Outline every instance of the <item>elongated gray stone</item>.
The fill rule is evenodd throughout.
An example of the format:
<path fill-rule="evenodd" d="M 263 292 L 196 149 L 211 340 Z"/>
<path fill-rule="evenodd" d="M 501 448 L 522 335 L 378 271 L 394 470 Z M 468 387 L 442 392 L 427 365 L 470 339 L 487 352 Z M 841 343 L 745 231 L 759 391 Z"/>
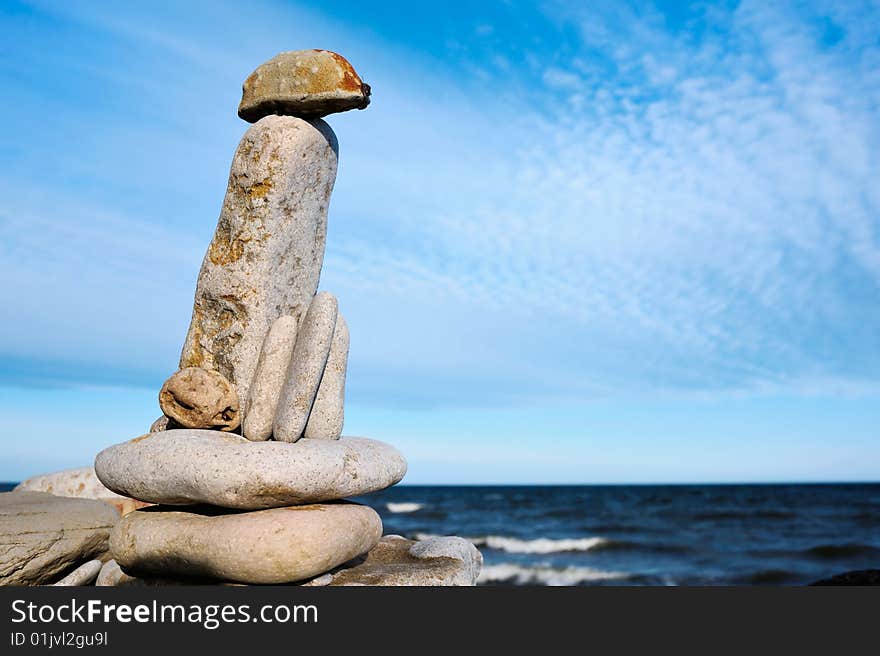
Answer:
<path fill-rule="evenodd" d="M 337 169 L 337 139 L 328 125 L 319 119 L 308 121 L 294 117 L 273 115 L 261 119 L 245 132 L 233 159 L 227 190 L 217 227 L 199 273 L 191 322 L 180 359 L 180 368 L 197 367 L 218 371 L 235 386 L 239 399 L 246 399 L 264 337 L 278 316 L 290 315 L 300 319 L 305 313 L 317 288 L 325 249 L 328 207 Z"/>
<path fill-rule="evenodd" d="M 102 568 L 102 561 L 95 559 L 82 564 L 73 571 L 57 582 L 53 585 L 62 587 L 71 586 L 79 586 L 88 585 L 95 581 Z"/>
<path fill-rule="evenodd" d="M 35 585 L 49 583 L 76 565 L 106 552 L 110 530 L 119 518 L 119 513 L 110 505 L 95 500 L 61 497 L 42 492 L 15 491 L 0 494 L 0 585 Z"/>
<path fill-rule="evenodd" d="M 155 508 L 130 513 L 114 529 L 110 538 L 111 553 L 126 574 L 137 576 L 168 575 L 204 576 L 243 583 L 276 584 L 297 581 L 316 576 L 371 549 L 381 537 L 382 525 L 379 515 L 369 507 L 352 503 L 333 503 L 280 508 L 240 513 L 223 513 L 217 509 L 204 506 L 187 512 Z"/>
<path fill-rule="evenodd" d="M 271 437 L 275 415 L 296 340 L 297 328 L 297 319 L 291 316 L 281 316 L 273 323 L 263 342 L 253 380 L 249 388 L 249 395 L 245 403 L 242 435 L 252 441 L 264 441 Z"/>
<path fill-rule="evenodd" d="M 329 354 L 314 403 L 307 422 L 303 437 L 315 439 L 337 439 L 341 436 L 344 422 L 344 397 L 350 337 L 347 323 L 341 313 L 338 313 Z"/>
<path fill-rule="evenodd" d="M 400 481 L 406 472 L 406 461 L 396 449 L 381 442 L 364 438 L 344 437 L 339 440 L 301 440 L 295 443 L 272 441 L 252 442 L 240 436 L 216 431 L 180 429 L 148 434 L 108 448 L 97 455 L 95 466 L 98 477 L 109 489 L 141 500 L 170 505 L 208 504 L 235 509 L 258 509 L 320 502 L 360 495 L 386 488 Z"/>
<path fill-rule="evenodd" d="M 273 425 L 273 435 L 277 441 L 294 442 L 300 439 L 306 426 L 328 359 L 338 313 L 337 299 L 329 292 L 321 292 L 314 297 L 304 318 L 299 327 L 292 356 L 280 397 Z"/>

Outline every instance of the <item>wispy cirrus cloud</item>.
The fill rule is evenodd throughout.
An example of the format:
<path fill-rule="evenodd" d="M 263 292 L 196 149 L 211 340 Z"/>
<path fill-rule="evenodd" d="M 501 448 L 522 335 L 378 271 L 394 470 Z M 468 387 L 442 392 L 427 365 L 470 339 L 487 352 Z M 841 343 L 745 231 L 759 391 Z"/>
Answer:
<path fill-rule="evenodd" d="M 412 221 L 405 201 L 388 213 L 404 225 L 397 242 L 379 245 L 346 235 L 330 253 L 332 282 L 371 292 L 397 290 L 402 298 L 451 299 L 504 334 L 524 389 L 538 387 L 529 377 L 536 361 L 548 366 L 543 375 L 565 381 L 570 395 L 589 394 L 598 387 L 612 390 L 745 392 L 876 389 L 880 340 L 876 337 L 878 276 L 878 124 L 877 44 L 864 36 L 865 15 L 835 7 L 813 13 L 746 3 L 727 13 L 707 9 L 695 31 L 675 33 L 656 15 L 643 19 L 632 13 L 601 15 L 560 5 L 551 10 L 554 23 L 575 33 L 562 50 L 518 53 L 528 94 L 513 79 L 511 95 L 500 94 L 492 108 L 496 132 L 505 134 L 504 144 L 473 144 L 459 152 L 460 167 L 438 179 L 432 170 L 409 172 L 415 188 L 441 188 L 449 195 Z M 485 344 L 464 346 L 481 370 Z M 397 321 L 425 331 L 425 323 L 398 314 Z M 496 70 L 494 83 L 503 89 L 511 73 Z M 463 327 L 455 335 L 460 346 L 467 338 Z"/>
<path fill-rule="evenodd" d="M 57 191 L 63 172 L 40 182 L 24 208 L 21 198 L 6 206 L 8 232 L 15 235 L 2 270 L 18 274 L 21 287 L 5 290 L 7 306 L 23 307 L 25 297 L 53 299 L 53 282 L 78 272 L 82 285 L 60 284 L 64 301 L 31 308 L 3 336 L 8 349 L 22 359 L 44 351 L 31 336 L 40 324 L 42 344 L 50 343 L 60 307 L 76 331 L 59 343 L 85 360 L 120 361 L 136 336 L 138 368 L 156 365 L 157 381 L 172 367 L 188 315 L 194 275 L 214 222 L 235 137 L 245 128 L 232 117 L 241 69 L 279 50 L 321 37 L 351 57 L 377 91 L 369 111 L 330 118 L 342 145 L 340 175 L 334 196 L 323 286 L 337 293 L 352 325 L 352 398 L 387 404 L 492 404 L 624 394 L 875 393 L 880 366 L 877 296 L 880 269 L 878 151 L 880 144 L 880 47 L 867 28 L 878 9 L 847 4 L 769 8 L 749 2 L 733 7 L 690 7 L 677 15 L 622 6 L 606 10 L 549 2 L 538 12 L 513 5 L 492 16 L 474 16 L 473 26 L 439 34 L 430 55 L 403 40 L 376 39 L 311 12 L 259 4 L 254 15 L 266 18 L 260 40 L 249 37 L 235 6 L 211 11 L 211 29 L 194 31 L 186 9 L 167 9 L 176 22 L 141 16 L 108 19 L 103 11 L 77 13 L 76 20 L 131 50 L 129 63 L 146 79 L 136 92 L 123 75 L 101 79 L 133 104 L 156 105 L 132 127 L 115 113 L 113 140 L 75 111 L 65 120 L 116 167 L 104 167 L 94 157 L 76 165 L 76 148 L 59 149 L 87 187 L 63 189 L 84 210 L 67 214 L 37 197 Z M 176 318 L 159 333 L 144 328 L 141 308 Z M 13 171 L 3 176 L 7 191 L 23 183 Z M 125 290 L 85 304 L 103 287 Z M 115 216 L 110 228 L 87 207 Z M 149 77 L 148 60 L 171 83 Z M 59 113 L 82 101 L 60 98 Z M 180 70 L 198 70 L 196 87 Z M 113 154 L 113 143 L 123 143 L 129 155 Z M 141 178 L 121 166 L 129 158 Z M 112 191 L 91 188 L 104 179 Z M 46 154 L 55 145 L 37 141 Z"/>

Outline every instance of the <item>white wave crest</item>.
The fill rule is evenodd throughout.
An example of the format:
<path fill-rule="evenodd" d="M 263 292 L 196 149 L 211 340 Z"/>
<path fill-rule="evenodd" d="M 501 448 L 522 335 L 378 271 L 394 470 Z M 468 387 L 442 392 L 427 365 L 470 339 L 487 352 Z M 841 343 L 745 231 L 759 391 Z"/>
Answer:
<path fill-rule="evenodd" d="M 584 552 L 598 548 L 608 543 L 608 539 L 596 536 L 591 537 L 560 539 L 539 538 L 531 540 L 524 540 L 510 537 L 489 535 L 489 536 L 470 539 L 477 546 L 482 546 L 511 553 L 544 554 L 567 552 Z"/>
<path fill-rule="evenodd" d="M 561 539 L 539 538 L 531 540 L 526 540 L 505 536 L 489 535 L 491 536 L 471 537 L 464 538 L 478 547 L 485 547 L 510 553 L 537 554 L 545 554 L 569 552 L 584 552 L 599 548 L 610 543 L 609 539 L 598 536 L 578 538 L 565 538 Z M 438 536 L 432 534 L 424 533 L 418 533 L 414 536 L 416 540 L 422 540 Z"/>
<path fill-rule="evenodd" d="M 529 567 L 511 563 L 503 563 L 494 565 L 488 565 L 483 567 L 478 579 L 478 584 L 486 584 L 502 582 L 510 582 L 522 585 L 573 586 L 578 584 L 602 581 L 625 579 L 629 575 L 623 572 L 607 571 L 586 567 L 570 567 L 557 569 L 549 567 Z"/>
<path fill-rule="evenodd" d="M 398 503 L 390 502 L 385 505 L 389 511 L 393 513 L 411 513 L 420 510 L 423 506 L 423 504 L 411 502 L 400 502 Z"/>

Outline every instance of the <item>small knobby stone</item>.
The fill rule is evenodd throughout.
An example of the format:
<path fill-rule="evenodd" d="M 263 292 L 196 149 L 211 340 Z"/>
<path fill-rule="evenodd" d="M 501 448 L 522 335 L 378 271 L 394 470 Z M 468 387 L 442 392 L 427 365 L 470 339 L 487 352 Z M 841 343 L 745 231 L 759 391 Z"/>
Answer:
<path fill-rule="evenodd" d="M 225 431 L 235 430 L 240 424 L 240 418 L 238 397 L 232 384 L 218 372 L 195 367 L 189 367 L 180 370 L 171 376 L 164 384 L 159 395 L 159 402 L 163 413 L 182 426 L 188 428 L 218 429 Z"/>
<path fill-rule="evenodd" d="M 242 98 L 238 111 L 238 116 L 249 122 L 255 122 L 270 114 L 286 115 L 307 118 L 321 117 L 333 113 L 366 108 L 370 101 L 370 87 L 362 81 L 349 62 L 339 54 L 325 50 L 300 50 L 281 53 L 258 67 L 244 82 Z"/>
<path fill-rule="evenodd" d="M 170 418 L 164 415 L 156 419 L 151 425 L 149 429 L 150 433 L 163 431 L 173 427 L 173 422 L 171 422 Z"/>

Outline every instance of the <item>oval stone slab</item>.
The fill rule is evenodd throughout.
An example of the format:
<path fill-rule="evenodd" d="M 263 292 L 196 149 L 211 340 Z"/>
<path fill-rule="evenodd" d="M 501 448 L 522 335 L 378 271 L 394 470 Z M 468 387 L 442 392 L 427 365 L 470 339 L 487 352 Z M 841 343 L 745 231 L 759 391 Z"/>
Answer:
<path fill-rule="evenodd" d="M 239 117 L 249 122 L 254 122 L 267 115 L 274 114 L 304 117 L 320 117 L 328 114 L 367 107 L 370 99 L 370 87 L 362 81 L 349 62 L 339 54 L 325 50 L 302 50 L 283 52 L 259 66 L 244 82 L 241 101 L 238 110 Z"/>
<path fill-rule="evenodd" d="M 111 490 L 146 501 L 172 505 L 210 504 L 234 509 L 259 509 L 321 502 L 364 494 L 386 488 L 400 481 L 406 472 L 406 461 L 396 449 L 381 442 L 364 438 L 344 437 L 339 440 L 304 440 L 294 443 L 272 441 L 252 442 L 238 435 L 206 430 L 176 429 L 146 435 L 108 448 L 97 455 L 95 467 L 99 479 Z"/>
<path fill-rule="evenodd" d="M 164 509 L 156 507 L 130 513 L 111 531 L 110 552 L 127 575 L 167 575 L 205 576 L 231 581 L 258 584 L 276 584 L 297 581 L 321 574 L 373 548 L 381 538 L 382 524 L 379 515 L 367 506 L 345 502 L 280 508 L 251 512 L 223 514 L 216 508 L 202 507 L 187 512 Z"/>

